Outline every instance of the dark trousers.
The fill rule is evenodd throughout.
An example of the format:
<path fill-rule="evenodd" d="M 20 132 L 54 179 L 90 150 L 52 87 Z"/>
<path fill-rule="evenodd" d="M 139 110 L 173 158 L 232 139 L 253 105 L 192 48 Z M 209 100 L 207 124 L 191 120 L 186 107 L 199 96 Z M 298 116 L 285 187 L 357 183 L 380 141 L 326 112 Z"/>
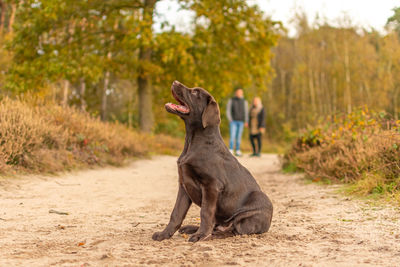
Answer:
<path fill-rule="evenodd" d="M 253 150 L 253 154 L 257 154 L 261 153 L 262 137 L 261 139 L 262 135 L 261 133 L 254 135 L 250 134 L 250 139 Z M 258 144 L 257 147 L 258 148 L 256 151 L 256 146 L 255 142 L 256 140 Z"/>

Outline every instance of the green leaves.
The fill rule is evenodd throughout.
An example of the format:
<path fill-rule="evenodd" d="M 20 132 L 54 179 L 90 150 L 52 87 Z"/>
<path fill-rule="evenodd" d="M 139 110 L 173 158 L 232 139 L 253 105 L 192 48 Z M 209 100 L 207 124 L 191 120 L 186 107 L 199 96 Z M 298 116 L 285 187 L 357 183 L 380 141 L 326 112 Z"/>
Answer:
<path fill-rule="evenodd" d="M 106 57 L 107 53 L 119 50 L 125 40 L 124 38 L 115 39 L 120 36 L 124 26 L 124 22 L 131 22 L 132 12 L 122 16 L 114 6 L 124 7 L 128 5 L 127 1 L 107 1 L 107 5 L 102 1 L 58 1 L 42 0 L 38 6 L 36 1 L 31 0 L 23 3 L 19 10 L 18 17 L 15 27 L 16 31 L 9 46 L 14 55 L 8 86 L 11 90 L 19 87 L 21 91 L 43 87 L 47 83 L 53 83 L 63 79 L 69 80 L 73 83 L 79 80 L 82 76 L 90 83 L 97 83 L 102 76 L 105 69 L 112 70 L 115 65 L 110 64 Z M 122 27 L 116 29 L 115 25 Z M 131 5 L 136 1 L 130 1 Z"/>
<path fill-rule="evenodd" d="M 277 43 L 278 35 L 274 27 L 276 23 L 266 18 L 257 6 L 249 7 L 245 1 L 216 1 L 204 0 L 202 1 L 192 1 L 190 7 L 196 14 L 194 22 L 193 46 L 191 50 L 196 66 L 196 71 L 200 85 L 212 90 L 217 99 L 225 97 L 231 92 L 235 86 L 239 85 L 247 89 L 254 88 L 253 93 L 264 91 L 272 75 L 270 64 L 271 54 L 271 48 Z"/>
<path fill-rule="evenodd" d="M 155 103 L 164 102 L 170 97 L 168 88 L 173 80 L 179 80 L 190 86 L 201 86 L 212 92 L 218 100 L 223 101 L 238 85 L 246 88 L 250 96 L 265 91 L 273 75 L 270 61 L 272 56 L 271 49 L 277 42 L 280 25 L 270 20 L 255 6 L 249 6 L 245 0 L 224 0 L 220 1 L 202 0 L 180 0 L 183 9 L 190 10 L 195 13 L 189 32 L 183 33 L 173 29 L 159 33 L 152 32 L 154 11 L 148 7 L 154 6 L 155 0 L 132 0 L 90 0 L 86 1 L 70 0 L 63 1 L 43 0 L 26 0 L 19 4 L 15 25 L 15 32 L 7 46 L 13 55 L 13 62 L 7 73 L 6 88 L 16 93 L 29 91 L 40 92 L 51 86 L 56 87 L 64 81 L 68 81 L 75 95 L 80 98 L 85 97 L 89 106 L 95 108 L 100 100 L 96 98 L 103 93 L 95 93 L 102 88 L 105 73 L 111 73 L 112 83 L 117 84 L 122 80 L 129 80 L 134 88 L 138 77 L 146 77 L 151 85 Z M 79 92 L 80 84 L 84 79 L 86 86 L 86 95 Z M 139 55 L 151 51 L 151 58 L 144 60 Z"/>
<path fill-rule="evenodd" d="M 387 20 L 387 25 L 391 25 L 392 24 L 397 32 L 398 32 L 400 38 L 400 7 L 398 7 L 393 9 L 394 14 Z"/>

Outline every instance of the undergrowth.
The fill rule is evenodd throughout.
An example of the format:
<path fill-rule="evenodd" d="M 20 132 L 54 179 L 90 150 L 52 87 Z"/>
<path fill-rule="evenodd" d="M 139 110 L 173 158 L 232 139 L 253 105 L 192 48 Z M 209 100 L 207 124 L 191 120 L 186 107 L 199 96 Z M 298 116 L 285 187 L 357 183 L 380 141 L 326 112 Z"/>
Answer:
<path fill-rule="evenodd" d="M 348 191 L 360 195 L 376 195 L 387 196 L 400 202 L 400 123 L 384 112 L 376 112 L 370 111 L 366 108 L 354 110 L 351 114 L 335 116 L 328 118 L 316 126 L 303 131 L 293 144 L 289 151 L 284 155 L 284 170 L 302 170 L 315 181 L 328 180 L 334 182 L 341 182 L 350 184 Z"/>
<path fill-rule="evenodd" d="M 33 104 L 28 101 L 14 100 L 7 98 L 0 101 L 0 174 L 25 173 L 49 173 L 90 166 L 115 165 L 122 165 L 126 158 L 143 157 L 152 153 L 175 154 L 181 146 L 182 141 L 163 135 L 151 136 L 139 133 L 117 123 L 106 123 L 70 107 L 62 107 L 52 104 Z"/>

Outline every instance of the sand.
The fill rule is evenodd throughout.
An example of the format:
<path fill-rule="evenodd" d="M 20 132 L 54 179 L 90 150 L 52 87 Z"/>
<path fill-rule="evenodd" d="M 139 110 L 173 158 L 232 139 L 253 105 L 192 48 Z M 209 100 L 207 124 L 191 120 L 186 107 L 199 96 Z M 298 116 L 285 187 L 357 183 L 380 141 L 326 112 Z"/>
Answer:
<path fill-rule="evenodd" d="M 264 155 L 260 158 L 250 158 L 246 156 L 240 159 L 253 174 L 274 204 L 274 215 L 270 232 L 261 235 L 238 236 L 195 243 L 187 242 L 188 237 L 177 233 L 169 240 L 158 242 L 151 240 L 153 232 L 162 230 L 168 221 L 177 194 L 177 176 L 176 157 L 158 156 L 148 160 L 137 161 L 124 168 L 107 168 L 63 174 L 54 177 L 44 176 L 34 176 L 0 179 L 0 266 L 139 266 L 143 265 L 166 266 L 224 266 L 231 265 L 254 266 L 400 266 L 400 211 L 394 206 L 372 206 L 364 200 L 351 199 L 336 192 L 339 186 L 324 186 L 308 183 L 299 175 L 286 175 L 281 173 L 276 155 Z M 192 206 L 184 223 L 198 224 L 200 220 L 198 206 Z"/>

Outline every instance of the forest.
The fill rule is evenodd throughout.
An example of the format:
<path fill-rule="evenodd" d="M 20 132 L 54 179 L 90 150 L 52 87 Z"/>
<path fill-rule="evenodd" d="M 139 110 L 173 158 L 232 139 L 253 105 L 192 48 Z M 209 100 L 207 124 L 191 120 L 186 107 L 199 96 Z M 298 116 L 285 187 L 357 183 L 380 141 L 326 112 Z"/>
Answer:
<path fill-rule="evenodd" d="M 156 0 L 138 1 L 116 0 L 102 1 L 1 0 L 0 5 L 0 69 L 0 90 L 2 96 L 15 96 L 28 95 L 47 99 L 62 105 L 74 106 L 106 121 L 117 121 L 146 132 L 164 133 L 180 136 L 176 129 L 182 128 L 177 119 L 167 115 L 160 106 L 170 98 L 168 88 L 173 80 L 178 80 L 192 87 L 197 86 L 204 87 L 215 95 L 223 111 L 228 98 L 235 88 L 243 87 L 248 100 L 257 95 L 261 96 L 267 109 L 267 136 L 273 140 L 291 140 L 294 132 L 319 119 L 365 105 L 375 110 L 385 110 L 397 118 L 399 113 L 400 67 L 400 12 L 398 8 L 393 10 L 393 16 L 388 19 L 386 33 L 354 26 L 349 18 L 342 18 L 340 27 L 317 18 L 312 24 L 301 10 L 294 15 L 297 32 L 296 36 L 288 36 L 284 25 L 278 21 L 273 21 L 256 6 L 250 6 L 245 0 L 225 1 L 192 0 L 179 1 L 182 9 L 192 11 L 194 15 L 186 32 L 179 32 L 166 21 L 161 22 L 160 31 L 154 31 L 154 23 Z M 222 132 L 227 133 L 226 123 L 222 123 Z"/>
<path fill-rule="evenodd" d="M 400 249 L 400 5 L 399 1 L 261 0 L 0 0 L 0 266 L 333 266 L 399 266 Z M 249 104 L 255 103 L 248 123 L 238 122 L 236 129 L 244 127 L 241 147 L 227 147 L 230 131 L 226 108 L 241 103 L 240 99 L 230 100 L 240 87 Z M 176 79 L 188 87 L 202 87 L 211 93 L 219 105 L 219 112 L 212 97 L 201 90 L 193 90 L 189 97 L 200 102 L 196 108 L 164 103 L 180 101 L 171 95 L 171 85 Z M 353 17 L 330 10 L 337 18 L 328 18 L 322 13 L 311 18 L 310 3 L 315 7 L 357 5 Z M 275 18 L 273 1 L 282 10 L 290 10 L 288 2 L 295 5 L 291 18 Z M 250 151 L 250 139 L 257 139 L 262 149 Z M 175 4 L 178 9 L 163 10 L 160 6 L 168 2 Z M 359 22 L 356 15 L 368 16 L 368 22 Z M 169 12 L 179 20 L 173 21 L 162 12 Z M 213 117 L 212 125 L 207 124 L 207 117 Z"/>

